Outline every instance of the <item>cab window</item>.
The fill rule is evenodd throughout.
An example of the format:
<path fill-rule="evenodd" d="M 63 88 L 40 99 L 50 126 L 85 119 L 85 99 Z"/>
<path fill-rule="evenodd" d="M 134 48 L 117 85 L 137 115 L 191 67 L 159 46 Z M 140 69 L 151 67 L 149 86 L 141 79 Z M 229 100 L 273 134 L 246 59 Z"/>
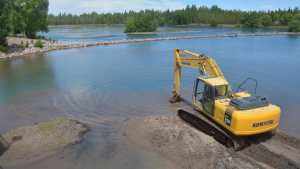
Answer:
<path fill-rule="evenodd" d="M 208 85 L 205 85 L 204 92 L 205 98 L 210 99 L 214 99 L 214 88 Z"/>
<path fill-rule="evenodd" d="M 219 86 L 215 86 L 215 97 L 223 97 L 227 96 L 227 93 L 228 89 L 226 85 L 223 85 Z"/>

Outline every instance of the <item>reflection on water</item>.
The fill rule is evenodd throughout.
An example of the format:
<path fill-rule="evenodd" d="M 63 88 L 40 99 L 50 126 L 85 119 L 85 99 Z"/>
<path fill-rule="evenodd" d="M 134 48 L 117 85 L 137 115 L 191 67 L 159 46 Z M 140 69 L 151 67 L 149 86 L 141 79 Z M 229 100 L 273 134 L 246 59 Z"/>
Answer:
<path fill-rule="evenodd" d="M 50 32 L 46 33 L 39 33 L 48 38 L 61 41 L 74 42 L 95 42 L 115 40 L 126 39 L 149 38 L 173 37 L 182 36 L 188 36 L 220 34 L 232 33 L 251 32 L 281 31 L 282 30 L 262 29 L 244 29 L 234 28 L 218 27 L 214 28 L 202 26 L 188 26 L 166 27 L 159 27 L 157 31 L 153 33 L 149 33 L 142 35 L 125 34 L 124 32 L 125 28 L 124 25 L 110 25 L 112 26 L 104 25 L 66 25 L 62 26 L 55 26 L 49 27 Z"/>
<path fill-rule="evenodd" d="M 65 116 L 77 118 L 91 125 L 92 129 L 82 144 L 67 149 L 59 155 L 42 161 L 36 164 L 29 164 L 23 168 L 141 168 L 167 168 L 167 161 L 155 154 L 136 148 L 122 140 L 121 133 L 124 123 L 128 118 L 156 114 L 173 114 L 177 108 L 168 103 L 172 84 L 173 49 L 178 47 L 198 52 L 202 52 L 215 57 L 228 79 L 232 84 L 234 89 L 243 80 L 248 77 L 256 78 L 259 82 L 258 94 L 265 96 L 274 103 L 279 104 L 283 111 L 281 129 L 299 137 L 300 129 L 298 123 L 299 115 L 298 111 L 300 98 L 298 90 L 300 83 L 299 75 L 300 69 L 300 37 L 280 36 L 282 37 L 247 37 L 212 39 L 202 39 L 126 44 L 114 46 L 103 46 L 92 48 L 57 51 L 42 55 L 1 62 L 0 67 L 0 133 L 4 132 L 11 128 L 30 124 L 58 116 Z M 184 70 L 183 87 L 185 98 L 190 99 L 193 81 L 198 72 L 191 70 Z M 64 29 L 55 28 L 63 33 Z M 85 32 L 80 29 L 71 31 Z"/>
<path fill-rule="evenodd" d="M 49 87 L 53 85 L 54 73 L 53 75 L 52 69 L 47 60 L 46 56 L 40 54 L 36 55 L 38 56 L 32 57 L 26 57 L 22 59 L 5 61 L 0 62 L 0 102 L 6 100 L 9 96 L 19 94 L 26 91 L 35 91 L 40 89 L 44 89 L 45 87 Z"/>

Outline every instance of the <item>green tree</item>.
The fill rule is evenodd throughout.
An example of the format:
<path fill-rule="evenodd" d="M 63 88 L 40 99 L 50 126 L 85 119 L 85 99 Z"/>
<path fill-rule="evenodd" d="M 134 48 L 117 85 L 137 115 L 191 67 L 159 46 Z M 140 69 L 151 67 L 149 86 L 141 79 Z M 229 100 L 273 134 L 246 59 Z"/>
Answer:
<path fill-rule="evenodd" d="M 267 27 L 272 25 L 272 19 L 270 15 L 265 15 L 261 17 L 261 22 L 262 26 Z"/>
<path fill-rule="evenodd" d="M 300 32 L 300 14 L 299 14 L 293 17 L 295 18 L 291 19 L 293 20 L 289 22 L 288 27 L 289 32 Z"/>
<path fill-rule="evenodd" d="M 280 9 L 271 11 L 251 11 L 251 12 L 236 10 L 228 10 L 222 9 L 215 5 L 211 7 L 203 6 L 198 7 L 194 5 L 187 5 L 186 7 L 178 10 L 167 10 L 163 11 L 155 10 L 143 10 L 138 12 L 132 11 L 121 13 L 106 13 L 100 14 L 95 12 L 91 13 L 87 13 L 79 15 L 64 14 L 54 15 L 49 15 L 49 23 L 53 25 L 70 24 L 128 24 L 128 27 L 136 29 L 136 24 L 135 26 L 134 21 L 137 16 L 147 16 L 151 21 L 151 23 L 156 23 L 161 26 L 170 25 L 202 24 L 209 24 L 213 26 L 221 24 L 232 24 L 239 25 L 241 24 L 245 27 L 256 28 L 261 26 L 265 26 L 278 25 L 287 26 L 288 24 L 296 14 L 300 12 L 298 8 L 281 10 Z"/>
<path fill-rule="evenodd" d="M 9 33 L 9 10 L 10 6 L 9 4 L 9 0 L 0 0 L 0 45 L 6 45 L 6 38 Z"/>
<path fill-rule="evenodd" d="M 14 7 L 14 9 L 17 9 L 18 11 L 13 17 L 13 18 L 17 18 L 18 21 L 14 21 L 14 28 L 15 32 L 19 32 L 23 31 L 27 37 L 31 38 L 35 37 L 37 32 L 42 31 L 47 31 L 48 29 L 47 30 L 48 22 L 47 24 L 48 8 L 49 4 L 48 0 L 15 0 Z"/>
<path fill-rule="evenodd" d="M 211 11 L 214 12 L 219 12 L 223 10 L 216 5 L 214 5 L 211 7 Z"/>
<path fill-rule="evenodd" d="M 127 22 L 125 30 L 126 33 L 141 32 L 152 32 L 156 31 L 157 27 L 156 21 L 152 18 L 150 16 L 144 15 L 139 15 L 128 19 Z"/>
<path fill-rule="evenodd" d="M 125 31 L 127 33 L 132 32 L 136 32 L 137 28 L 136 27 L 136 22 L 137 22 L 135 18 L 129 18 L 127 21 Z"/>
<path fill-rule="evenodd" d="M 257 13 L 253 12 L 249 12 L 251 13 L 246 13 L 243 17 L 241 21 L 241 23 L 242 23 L 244 27 L 249 28 L 258 28 L 260 25 L 260 19 Z"/>
<path fill-rule="evenodd" d="M 282 26 L 283 25 L 288 25 L 288 24 L 293 18 L 293 14 L 290 12 L 292 11 L 288 12 L 283 12 L 281 15 L 280 19 L 279 20 Z"/>
<path fill-rule="evenodd" d="M 209 21 L 211 22 L 209 23 L 211 27 L 217 27 L 218 25 L 218 23 L 215 18 L 213 18 Z"/>
<path fill-rule="evenodd" d="M 23 33 L 25 28 L 25 23 L 24 19 L 22 15 L 22 1 L 18 0 L 14 0 L 12 1 L 11 2 L 11 6 L 9 18 L 10 26 L 10 31 L 14 34 L 16 34 Z"/>

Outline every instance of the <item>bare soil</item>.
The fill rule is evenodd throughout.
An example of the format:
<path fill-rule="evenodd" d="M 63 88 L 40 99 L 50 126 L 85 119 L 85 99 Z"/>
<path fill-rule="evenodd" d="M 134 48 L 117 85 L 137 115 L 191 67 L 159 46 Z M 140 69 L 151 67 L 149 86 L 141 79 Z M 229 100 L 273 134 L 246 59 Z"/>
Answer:
<path fill-rule="evenodd" d="M 133 119 L 128 121 L 125 134 L 132 143 L 141 147 L 157 153 L 161 155 L 168 160 L 172 161 L 178 168 L 187 169 L 206 169 L 215 168 L 219 169 L 228 168 L 228 169 L 239 168 L 252 169 L 259 168 L 259 165 L 241 156 L 238 156 L 227 150 L 224 146 L 220 144 L 211 137 L 191 127 L 183 122 L 182 120 L 175 116 L 170 116 L 166 117 L 162 116 L 163 117 L 148 117 L 144 119 Z"/>
<path fill-rule="evenodd" d="M 4 167 L 21 166 L 26 163 L 31 163 L 47 157 L 55 153 L 56 151 L 61 150 L 66 146 L 78 143 L 82 140 L 82 136 L 89 130 L 87 126 L 77 121 L 64 118 L 58 118 L 51 121 L 47 122 L 40 123 L 33 126 L 22 127 L 12 130 L 2 136 L 8 142 L 9 146 L 8 150 L 0 157 L 0 166 Z"/>
<path fill-rule="evenodd" d="M 273 167 L 273 168 L 292 169 L 296 169 L 300 168 L 300 156 L 299 141 L 297 138 L 289 136 L 281 132 L 277 132 L 275 136 L 270 139 L 264 141 L 260 141 L 252 143 L 251 145 L 240 152 L 238 153 L 242 153 L 247 155 L 258 161 L 269 165 Z"/>
<path fill-rule="evenodd" d="M 276 136 L 268 140 L 258 140 L 254 141 L 246 148 L 239 152 L 235 152 L 216 141 L 215 139 L 188 125 L 176 116 L 153 116 L 142 119 L 132 119 L 128 121 L 125 128 L 124 135 L 129 139 L 131 143 L 147 150 L 155 152 L 175 164 L 178 168 L 187 169 L 205 169 L 224 169 L 222 168 L 230 169 L 243 168 L 243 169 L 266 168 L 293 169 L 300 168 L 299 161 L 300 163 L 299 141 L 298 139 L 284 135 L 279 132 Z"/>

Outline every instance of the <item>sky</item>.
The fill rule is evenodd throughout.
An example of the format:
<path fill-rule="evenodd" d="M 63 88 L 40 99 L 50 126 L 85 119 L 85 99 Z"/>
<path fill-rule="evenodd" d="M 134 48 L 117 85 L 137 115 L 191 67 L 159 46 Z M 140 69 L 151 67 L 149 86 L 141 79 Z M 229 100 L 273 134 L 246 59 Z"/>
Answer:
<path fill-rule="evenodd" d="M 49 12 L 52 14 L 66 13 L 79 14 L 91 12 L 105 13 L 110 12 L 122 12 L 132 10 L 136 11 L 144 9 L 157 9 L 161 10 L 170 9 L 181 9 L 188 5 L 194 4 L 198 6 L 208 6 L 217 5 L 224 9 L 229 9 L 252 10 L 271 10 L 280 8 L 283 9 L 289 8 L 300 7 L 300 0 L 49 0 L 50 4 L 49 8 Z"/>

